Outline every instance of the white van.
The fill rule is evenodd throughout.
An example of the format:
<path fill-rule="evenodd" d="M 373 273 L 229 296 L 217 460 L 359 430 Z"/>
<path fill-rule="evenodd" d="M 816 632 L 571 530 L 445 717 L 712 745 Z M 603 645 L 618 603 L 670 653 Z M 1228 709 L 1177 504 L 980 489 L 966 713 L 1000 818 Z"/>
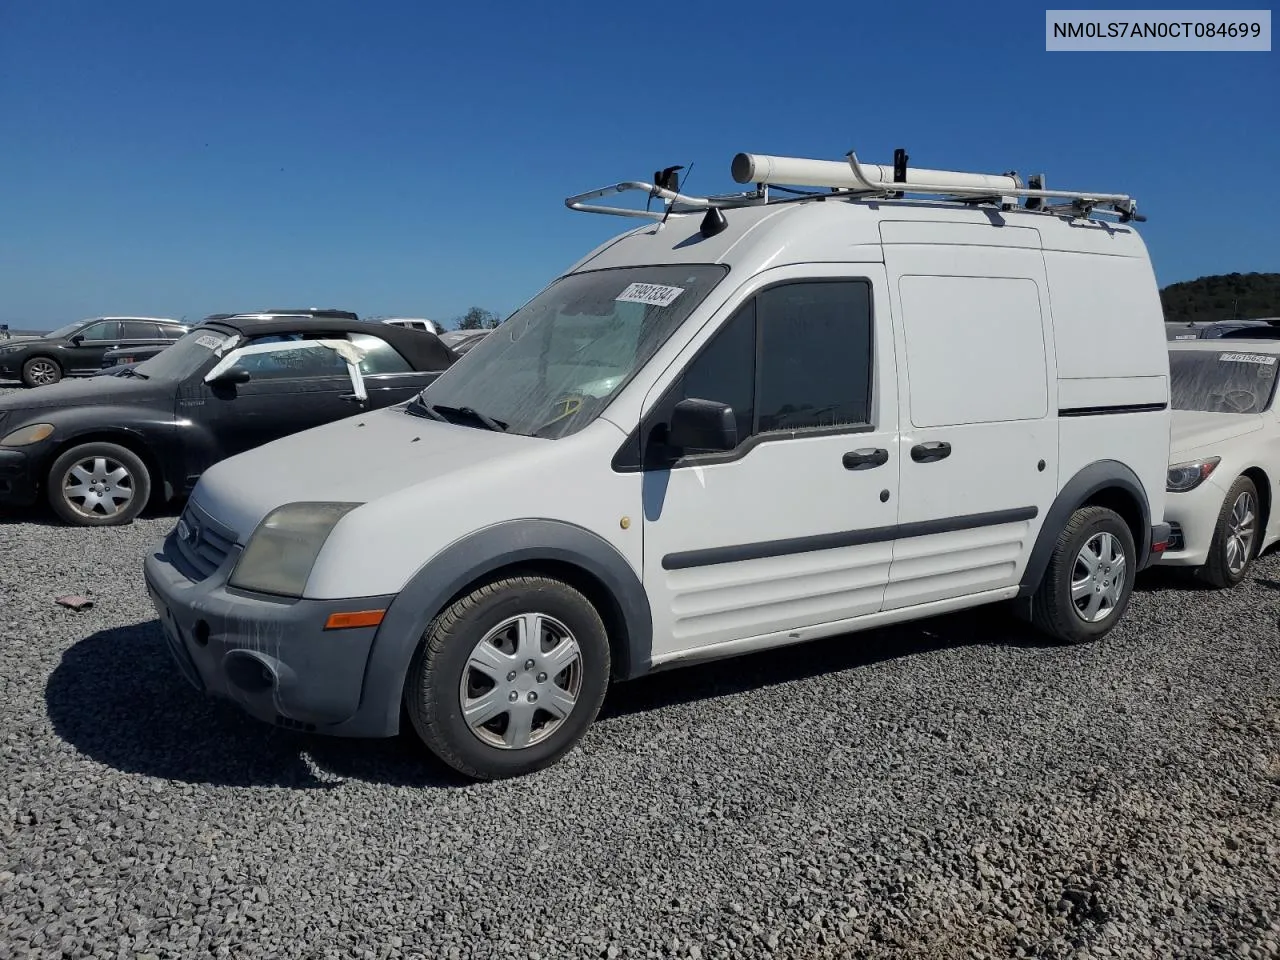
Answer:
<path fill-rule="evenodd" d="M 681 195 L 672 171 L 566 200 L 575 209 L 651 218 L 595 250 L 515 313 L 412 402 L 299 433 L 219 463 L 203 475 L 175 532 L 145 560 L 145 577 L 178 665 L 194 685 L 276 725 L 367 738 L 397 734 L 403 712 L 432 751 L 470 777 L 495 779 L 543 768 L 571 749 L 597 714 L 609 683 L 688 663 L 852 632 L 998 601 L 1011 601 L 1046 634 L 1068 643 L 1100 638 L 1123 616 L 1135 575 L 1167 541 L 1164 507 L 1169 450 L 1169 362 L 1156 283 L 1128 196 L 1051 191 L 1000 176 L 866 165 L 850 153 L 847 163 L 738 155 L 734 178 L 754 189 L 709 199 Z M 586 204 L 593 197 L 632 190 L 663 202 L 653 211 Z M 819 190 L 774 196 L 777 182 Z"/>

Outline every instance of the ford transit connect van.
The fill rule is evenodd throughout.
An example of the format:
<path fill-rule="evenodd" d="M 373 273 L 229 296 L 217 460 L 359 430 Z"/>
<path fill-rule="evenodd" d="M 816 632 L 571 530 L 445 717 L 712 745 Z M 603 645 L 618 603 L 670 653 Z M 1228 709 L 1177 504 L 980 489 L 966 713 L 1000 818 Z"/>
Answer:
<path fill-rule="evenodd" d="M 1156 283 L 1129 196 L 1052 191 L 1011 174 L 999 176 L 863 164 L 851 153 L 844 162 L 738 155 L 732 168 L 745 193 L 707 198 L 681 195 L 674 170 L 568 199 L 573 209 L 648 219 L 598 248 L 545 288 L 411 402 L 310 430 L 221 462 L 203 474 L 174 532 L 145 559 L 145 578 L 178 668 L 194 686 L 274 724 L 340 736 L 394 736 L 404 716 L 436 755 L 472 778 L 499 778 L 544 768 L 573 747 L 595 717 L 610 683 L 689 663 L 842 634 L 1003 600 L 1047 635 L 1068 644 L 1100 638 L 1123 617 L 1135 575 L 1162 548 L 1169 445 L 1169 362 Z M 660 209 L 598 206 L 589 199 L 636 191 Z M 777 183 L 816 189 L 778 194 Z"/>

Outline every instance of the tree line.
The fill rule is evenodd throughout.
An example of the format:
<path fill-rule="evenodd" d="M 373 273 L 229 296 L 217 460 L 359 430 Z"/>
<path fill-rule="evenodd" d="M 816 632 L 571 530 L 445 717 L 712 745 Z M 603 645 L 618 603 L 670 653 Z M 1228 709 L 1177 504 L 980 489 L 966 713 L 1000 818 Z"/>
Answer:
<path fill-rule="evenodd" d="M 1280 317 L 1280 273 L 1261 273 L 1254 272 L 1205 276 L 1192 280 L 1172 284 L 1162 289 L 1160 294 L 1166 322 L 1197 322 Z"/>

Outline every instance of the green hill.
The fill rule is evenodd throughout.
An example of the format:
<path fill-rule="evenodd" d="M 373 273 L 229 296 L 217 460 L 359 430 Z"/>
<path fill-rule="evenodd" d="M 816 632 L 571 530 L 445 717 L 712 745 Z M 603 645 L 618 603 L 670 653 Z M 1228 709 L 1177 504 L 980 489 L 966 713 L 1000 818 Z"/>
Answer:
<path fill-rule="evenodd" d="M 1232 273 L 1201 277 L 1195 280 L 1175 283 L 1163 288 L 1160 293 L 1166 322 L 1210 321 L 1280 317 L 1280 273 Z"/>

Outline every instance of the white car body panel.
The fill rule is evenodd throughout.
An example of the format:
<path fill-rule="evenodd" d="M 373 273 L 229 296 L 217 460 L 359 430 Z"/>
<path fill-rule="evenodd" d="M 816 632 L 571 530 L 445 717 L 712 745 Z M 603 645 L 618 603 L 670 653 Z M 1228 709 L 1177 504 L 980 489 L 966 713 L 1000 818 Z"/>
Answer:
<path fill-rule="evenodd" d="M 1168 494 L 1166 518 L 1180 527 L 1183 541 L 1181 549 L 1165 551 L 1159 562 L 1171 566 L 1199 567 L 1207 561 L 1218 518 L 1234 480 L 1247 473 L 1251 476 L 1270 515 L 1261 523 L 1258 553 L 1280 541 L 1280 523 L 1276 522 L 1274 505 L 1280 492 L 1280 414 L 1274 397 L 1268 408 L 1259 413 L 1234 413 L 1174 410 L 1171 431 L 1170 465 L 1216 456 L 1222 458 L 1211 475 L 1192 491 Z M 1280 364 L 1280 342 L 1231 338 L 1201 340 L 1169 343 L 1169 350 L 1274 355 Z"/>

